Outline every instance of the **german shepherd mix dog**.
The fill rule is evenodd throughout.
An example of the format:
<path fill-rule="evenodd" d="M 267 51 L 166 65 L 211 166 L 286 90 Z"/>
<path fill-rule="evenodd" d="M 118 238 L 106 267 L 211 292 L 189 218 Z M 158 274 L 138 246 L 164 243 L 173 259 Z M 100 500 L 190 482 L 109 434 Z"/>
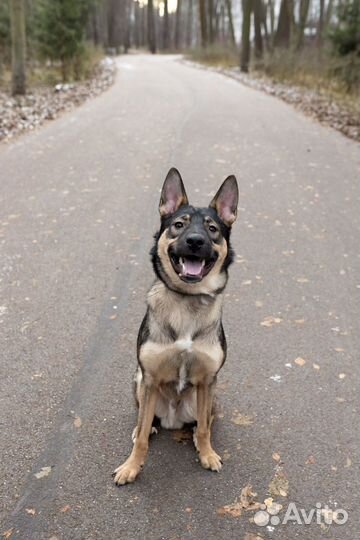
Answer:
<path fill-rule="evenodd" d="M 222 464 L 220 456 L 213 450 L 210 439 L 213 399 L 217 374 L 225 361 L 226 353 L 226 342 L 221 318 L 222 314 L 223 294 L 228 278 L 228 268 L 234 256 L 229 242 L 231 227 L 237 216 L 238 190 L 236 178 L 232 175 L 226 179 L 207 208 L 195 208 L 189 204 L 180 173 L 173 167 L 169 172 L 163 185 L 159 208 L 161 219 L 160 231 L 155 235 L 155 244 L 151 252 L 156 279 L 147 296 L 147 311 L 139 331 L 137 345 L 138 366 L 135 381 L 135 393 L 139 408 L 137 425 L 133 433 L 133 449 L 127 460 L 114 471 L 115 483 L 121 485 L 134 481 L 143 466 L 148 449 L 148 442 L 155 415 L 159 419 L 162 426 L 171 429 L 179 429 L 186 423 L 196 422 L 194 440 L 203 468 L 219 471 Z"/>

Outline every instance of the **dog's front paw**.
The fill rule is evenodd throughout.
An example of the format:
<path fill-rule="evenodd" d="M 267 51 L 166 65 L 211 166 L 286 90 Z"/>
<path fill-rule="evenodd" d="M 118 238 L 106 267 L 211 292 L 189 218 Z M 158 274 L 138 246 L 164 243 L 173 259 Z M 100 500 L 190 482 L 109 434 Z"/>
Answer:
<path fill-rule="evenodd" d="M 141 470 L 142 466 L 133 459 L 129 457 L 123 464 L 116 468 L 113 474 L 115 484 L 120 485 L 124 485 L 127 483 L 135 482 L 134 481 Z"/>
<path fill-rule="evenodd" d="M 222 463 L 221 458 L 215 451 L 211 449 L 212 450 L 202 453 L 200 453 L 199 456 L 201 464 L 205 469 L 209 469 L 213 471 L 219 472 L 222 466 Z"/>

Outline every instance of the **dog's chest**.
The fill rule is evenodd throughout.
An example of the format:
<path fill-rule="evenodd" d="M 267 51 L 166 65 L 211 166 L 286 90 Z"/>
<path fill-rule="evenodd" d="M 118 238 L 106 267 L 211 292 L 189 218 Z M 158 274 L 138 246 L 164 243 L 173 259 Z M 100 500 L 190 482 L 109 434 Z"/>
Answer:
<path fill-rule="evenodd" d="M 155 314 L 160 324 L 160 329 L 169 329 L 174 339 L 194 339 L 194 337 L 203 335 L 210 326 L 215 326 L 221 316 L 221 312 L 211 299 L 207 300 L 205 296 L 198 299 L 187 299 L 180 302 L 171 302 L 169 298 L 166 307 L 166 308 Z"/>

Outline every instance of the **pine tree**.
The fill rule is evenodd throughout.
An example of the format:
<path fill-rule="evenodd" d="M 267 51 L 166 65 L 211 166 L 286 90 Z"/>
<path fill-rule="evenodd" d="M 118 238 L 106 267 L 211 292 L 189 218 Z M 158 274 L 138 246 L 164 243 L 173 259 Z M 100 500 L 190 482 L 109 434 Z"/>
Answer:
<path fill-rule="evenodd" d="M 53 60 L 59 60 L 61 64 L 63 82 L 69 79 L 70 70 L 83 51 L 85 33 L 87 21 L 90 14 L 92 4 L 92 0 L 43 0 L 41 1 L 37 18 L 38 24 L 38 30 L 37 35 L 41 51 L 44 56 Z"/>

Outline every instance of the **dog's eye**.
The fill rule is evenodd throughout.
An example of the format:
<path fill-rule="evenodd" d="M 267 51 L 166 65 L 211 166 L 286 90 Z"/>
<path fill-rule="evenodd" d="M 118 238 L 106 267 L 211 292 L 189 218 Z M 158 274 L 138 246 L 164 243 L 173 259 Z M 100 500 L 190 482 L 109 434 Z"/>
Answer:
<path fill-rule="evenodd" d="M 213 233 L 217 232 L 217 228 L 213 225 L 209 225 L 209 231 Z"/>
<path fill-rule="evenodd" d="M 183 224 L 181 221 L 178 221 L 174 223 L 174 225 L 176 229 L 180 229 L 183 228 L 184 225 Z"/>

